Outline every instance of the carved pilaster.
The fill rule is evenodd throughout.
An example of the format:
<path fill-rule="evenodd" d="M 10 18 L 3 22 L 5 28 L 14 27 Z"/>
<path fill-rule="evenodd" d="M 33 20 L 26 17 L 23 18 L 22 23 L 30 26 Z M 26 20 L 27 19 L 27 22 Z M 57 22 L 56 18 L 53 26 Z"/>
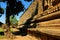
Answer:
<path fill-rule="evenodd" d="M 48 4 L 47 0 L 44 0 L 44 6 L 47 6 Z"/>
<path fill-rule="evenodd" d="M 43 0 L 38 0 L 38 14 L 41 14 L 43 11 Z"/>
<path fill-rule="evenodd" d="M 48 9 L 52 7 L 52 4 L 53 0 L 48 0 L 48 7 L 49 5 Z"/>
<path fill-rule="evenodd" d="M 43 0 L 37 0 L 38 6 L 38 12 L 37 16 L 34 17 L 37 18 L 41 16 L 40 14 L 44 13 L 43 12 Z"/>

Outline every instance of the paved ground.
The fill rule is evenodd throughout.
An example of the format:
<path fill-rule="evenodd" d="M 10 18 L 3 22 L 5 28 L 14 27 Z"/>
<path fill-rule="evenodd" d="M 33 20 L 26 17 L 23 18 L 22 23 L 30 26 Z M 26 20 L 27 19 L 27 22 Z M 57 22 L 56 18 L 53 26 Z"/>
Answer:
<path fill-rule="evenodd" d="M 16 38 L 12 40 L 38 40 L 38 39 L 30 35 L 25 35 L 27 36 L 16 36 Z M 3 38 L 5 39 L 0 39 L 1 40 L 10 40 L 12 39 L 7 39 Z"/>
<path fill-rule="evenodd" d="M 16 39 L 13 40 L 36 40 L 38 39 L 32 36 L 28 35 L 26 36 L 22 37 L 24 36 L 16 36 Z"/>

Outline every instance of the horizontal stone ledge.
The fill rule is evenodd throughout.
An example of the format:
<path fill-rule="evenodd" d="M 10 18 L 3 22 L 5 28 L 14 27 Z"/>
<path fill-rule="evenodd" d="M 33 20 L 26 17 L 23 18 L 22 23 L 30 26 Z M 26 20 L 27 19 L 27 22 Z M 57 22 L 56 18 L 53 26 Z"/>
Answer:
<path fill-rule="evenodd" d="M 40 22 L 37 24 L 42 24 L 40 25 L 44 24 L 43 25 L 47 24 L 45 25 L 54 24 L 60 24 L 60 18 L 59 19 L 49 20 L 51 21 Z"/>
<path fill-rule="evenodd" d="M 35 20 L 30 23 L 41 22 L 51 20 L 55 19 L 60 18 L 60 11 L 57 12 L 44 16 L 41 17 L 36 19 L 37 20 Z"/>
<path fill-rule="evenodd" d="M 40 31 L 38 32 L 42 33 L 49 35 L 52 35 L 53 37 L 56 36 L 54 37 L 59 38 L 60 36 L 60 27 L 40 27 L 38 28 L 29 28 L 28 30 L 33 32 L 36 31 L 34 32 Z"/>
<path fill-rule="evenodd" d="M 60 24 L 43 24 L 41 25 L 36 25 L 39 27 L 60 27 Z"/>

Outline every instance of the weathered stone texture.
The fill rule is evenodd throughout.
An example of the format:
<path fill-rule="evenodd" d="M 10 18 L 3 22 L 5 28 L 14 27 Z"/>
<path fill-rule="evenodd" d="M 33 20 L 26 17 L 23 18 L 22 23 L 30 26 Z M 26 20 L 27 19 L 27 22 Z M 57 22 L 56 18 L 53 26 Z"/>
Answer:
<path fill-rule="evenodd" d="M 18 23 L 18 25 L 24 24 L 30 18 L 32 17 L 32 14 L 34 14 L 35 11 L 36 11 L 36 8 L 38 8 L 38 12 L 37 12 L 37 15 L 34 16 L 33 19 L 31 20 L 31 24 L 29 24 L 29 27 L 31 25 L 33 26 L 33 24 L 36 24 L 36 28 L 31 28 L 31 29 L 28 29 L 29 33 L 31 33 L 31 34 L 33 33 L 33 35 L 35 34 L 35 37 L 36 35 L 41 35 L 39 36 L 40 38 L 37 38 L 41 40 L 55 40 L 55 39 L 57 40 L 60 39 L 60 1 L 59 0 L 36 0 L 31 4 L 31 6 L 28 8 L 28 10 L 23 14 Z M 44 8 L 45 6 L 48 6 L 47 9 L 44 10 Z M 43 4 L 43 1 L 44 1 L 45 4 Z M 38 6 L 37 6 L 38 3 Z M 54 3 L 54 2 L 56 2 Z M 56 3 L 58 3 L 56 4 Z M 23 26 L 25 26 L 23 25 Z M 27 25 L 27 24 L 26 24 Z M 36 33 L 36 34 L 35 33 Z"/>
<path fill-rule="evenodd" d="M 23 24 L 30 18 L 31 18 L 36 9 L 36 5 L 37 5 L 36 1 L 34 1 L 27 10 L 23 15 L 24 16 L 21 16 L 19 21 L 18 24 L 19 25 Z"/>

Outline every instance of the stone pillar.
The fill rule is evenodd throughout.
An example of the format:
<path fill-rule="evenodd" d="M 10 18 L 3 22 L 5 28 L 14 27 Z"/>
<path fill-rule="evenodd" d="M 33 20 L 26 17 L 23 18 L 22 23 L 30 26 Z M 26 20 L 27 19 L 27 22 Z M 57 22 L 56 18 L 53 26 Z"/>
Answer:
<path fill-rule="evenodd" d="M 53 6 L 52 3 L 54 0 L 50 0 L 51 2 L 51 6 Z"/>
<path fill-rule="evenodd" d="M 43 0 L 38 0 L 38 14 L 41 14 L 43 11 Z"/>
<path fill-rule="evenodd" d="M 34 17 L 36 18 L 38 18 L 42 15 L 39 15 L 43 13 L 43 0 L 36 0 L 38 4 L 38 12 L 36 16 Z"/>
<path fill-rule="evenodd" d="M 48 4 L 47 0 L 44 0 L 44 6 L 47 6 Z"/>
<path fill-rule="evenodd" d="M 48 7 L 49 5 L 48 9 L 52 7 L 52 4 L 53 0 L 48 0 Z"/>

